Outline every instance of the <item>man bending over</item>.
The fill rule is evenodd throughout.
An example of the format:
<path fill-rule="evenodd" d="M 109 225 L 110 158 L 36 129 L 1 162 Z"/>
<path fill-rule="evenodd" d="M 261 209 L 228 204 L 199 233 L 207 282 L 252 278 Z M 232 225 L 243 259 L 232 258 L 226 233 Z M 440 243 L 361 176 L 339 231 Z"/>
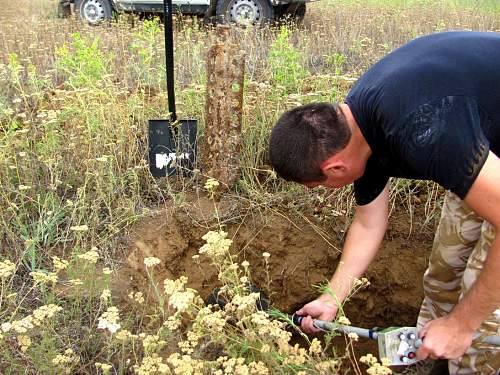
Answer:
<path fill-rule="evenodd" d="M 395 50 L 373 66 L 361 77 L 342 104 L 315 103 L 299 107 L 284 113 L 272 131 L 269 148 L 271 163 L 280 177 L 309 187 L 322 186 L 337 188 L 353 183 L 357 209 L 343 247 L 341 262 L 329 284 L 341 303 L 348 294 L 353 278 L 360 278 L 376 255 L 387 228 L 390 176 L 436 181 L 447 190 L 441 217 L 427 271 L 424 276 L 424 298 L 418 320 L 421 337 L 425 337 L 423 346 L 417 351 L 420 360 L 428 357 L 449 359 L 449 371 L 453 374 L 497 374 L 500 368 L 500 348 L 483 347 L 479 340 L 473 342 L 473 336 L 478 332 L 496 336 L 500 325 L 500 237 L 496 234 L 500 224 L 500 82 L 500 33 L 445 32 L 419 38 Z M 305 332 L 316 332 L 312 319 L 333 320 L 337 312 L 337 302 L 326 294 L 302 307 L 297 313 L 306 316 L 301 327 Z"/>

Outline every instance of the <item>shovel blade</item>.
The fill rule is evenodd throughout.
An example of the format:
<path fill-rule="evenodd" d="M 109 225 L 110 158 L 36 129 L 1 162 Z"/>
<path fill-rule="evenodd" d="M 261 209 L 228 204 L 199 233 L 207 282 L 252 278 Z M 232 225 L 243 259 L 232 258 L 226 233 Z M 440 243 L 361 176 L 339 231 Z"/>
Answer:
<path fill-rule="evenodd" d="M 149 120 L 149 164 L 151 174 L 155 177 L 164 177 L 178 174 L 182 175 L 186 175 L 191 173 L 194 167 L 196 159 L 196 145 L 197 121 L 193 119 L 179 120 L 174 128 L 169 120 L 161 119 L 157 120 Z"/>

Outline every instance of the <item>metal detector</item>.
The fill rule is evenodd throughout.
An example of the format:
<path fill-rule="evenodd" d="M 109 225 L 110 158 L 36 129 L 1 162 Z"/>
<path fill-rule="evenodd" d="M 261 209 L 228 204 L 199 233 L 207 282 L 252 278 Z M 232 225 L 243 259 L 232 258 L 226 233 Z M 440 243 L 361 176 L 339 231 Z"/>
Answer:
<path fill-rule="evenodd" d="M 163 0 L 164 11 L 166 71 L 169 119 L 163 119 L 149 120 L 149 130 L 148 134 L 149 152 L 149 164 L 152 175 L 156 177 L 163 177 L 173 175 L 180 172 L 185 172 L 192 171 L 195 162 L 196 150 L 197 119 L 185 119 L 177 120 L 175 103 L 174 82 L 174 59 L 173 36 L 172 7 L 172 0 Z"/>
<path fill-rule="evenodd" d="M 423 342 L 418 336 L 418 331 L 416 327 L 392 327 L 381 329 L 368 329 L 339 324 L 320 320 L 313 320 L 313 323 L 316 328 L 327 332 L 338 332 L 346 334 L 355 333 L 359 336 L 378 341 L 379 358 L 388 358 L 390 366 L 407 366 L 415 363 L 419 361 L 416 357 L 416 352 Z M 473 339 L 488 345 L 500 346 L 500 336 L 488 336 L 484 337 L 478 333 Z M 289 317 L 295 325 L 300 325 L 304 316 L 293 315 Z"/>
<path fill-rule="evenodd" d="M 325 332 L 337 332 L 345 334 L 354 333 L 361 337 L 376 340 L 378 344 L 379 358 L 387 358 L 389 361 L 389 366 L 408 366 L 416 363 L 419 361 L 416 357 L 417 350 L 423 343 L 422 339 L 418 338 L 418 331 L 416 327 L 392 327 L 380 329 L 378 328 L 368 329 L 315 319 L 313 323 L 316 328 Z M 259 297 L 256 302 L 256 309 L 263 311 L 268 311 L 269 307 L 269 299 L 263 291 L 254 285 L 248 285 L 246 290 L 250 293 L 259 293 Z M 216 288 L 208 297 L 207 304 L 212 305 L 218 305 L 222 310 L 228 302 L 224 298 L 220 296 L 220 289 Z M 478 334 L 473 338 L 487 345 L 491 345 L 500 347 L 500 336 L 485 336 Z M 302 321 L 306 317 L 295 314 L 289 315 L 279 313 L 280 316 L 287 316 L 289 320 L 296 326 L 300 326 Z"/>

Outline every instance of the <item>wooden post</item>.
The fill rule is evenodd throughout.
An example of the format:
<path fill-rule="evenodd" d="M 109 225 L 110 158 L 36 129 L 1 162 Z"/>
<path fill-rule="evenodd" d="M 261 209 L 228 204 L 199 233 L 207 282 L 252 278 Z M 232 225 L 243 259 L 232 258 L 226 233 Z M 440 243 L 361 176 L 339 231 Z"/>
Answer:
<path fill-rule="evenodd" d="M 222 190 L 231 188 L 240 177 L 241 169 L 240 156 L 242 145 L 242 136 L 241 132 L 243 97 L 245 58 L 244 52 L 240 50 L 238 45 L 230 38 L 230 26 L 217 26 L 217 42 L 208 50 L 207 59 L 206 109 L 204 135 L 200 149 L 203 173 L 220 181 Z"/>

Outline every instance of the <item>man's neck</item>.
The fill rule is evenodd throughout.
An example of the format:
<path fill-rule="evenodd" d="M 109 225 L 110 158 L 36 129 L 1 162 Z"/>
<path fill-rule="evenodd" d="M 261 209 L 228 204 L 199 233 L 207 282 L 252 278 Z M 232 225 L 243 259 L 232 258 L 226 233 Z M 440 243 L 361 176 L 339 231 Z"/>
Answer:
<path fill-rule="evenodd" d="M 343 102 L 340 107 L 345 117 L 346 121 L 348 125 L 351 130 L 351 138 L 347 146 L 343 151 L 346 151 L 348 157 L 354 157 L 362 160 L 366 163 L 372 152 L 370 147 L 362 133 L 348 105 Z"/>

